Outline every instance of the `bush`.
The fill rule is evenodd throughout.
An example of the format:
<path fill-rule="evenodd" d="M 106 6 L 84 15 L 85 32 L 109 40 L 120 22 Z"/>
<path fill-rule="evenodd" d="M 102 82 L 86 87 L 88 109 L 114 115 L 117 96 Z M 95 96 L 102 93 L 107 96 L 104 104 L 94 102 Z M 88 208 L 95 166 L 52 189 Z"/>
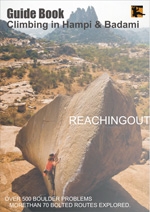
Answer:
<path fill-rule="evenodd" d="M 11 55 L 5 54 L 4 53 L 1 57 L 2 60 L 10 60 L 12 58 Z"/>
<path fill-rule="evenodd" d="M 9 67 L 6 71 L 5 75 L 7 78 L 11 78 L 13 74 L 13 69 L 12 71 Z"/>
<path fill-rule="evenodd" d="M 88 73 L 83 73 L 82 77 L 77 80 L 78 84 L 81 86 L 83 86 L 85 84 L 89 84 L 92 80 L 92 75 Z"/>
<path fill-rule="evenodd" d="M 17 69 L 14 71 L 14 75 L 18 76 L 19 78 L 23 78 L 26 72 L 24 67 L 22 65 L 22 67 Z"/>
<path fill-rule="evenodd" d="M 74 67 L 71 67 L 69 75 L 71 79 L 72 78 L 80 76 L 81 70 L 81 68 L 77 66 L 72 66 Z"/>
<path fill-rule="evenodd" d="M 129 73 L 131 72 L 135 72 L 135 73 L 139 72 L 143 72 L 147 74 L 148 76 L 149 66 L 149 60 L 148 55 L 145 57 L 133 58 L 129 58 L 128 54 L 126 55 L 121 55 L 122 52 L 127 53 L 128 53 L 128 46 L 124 46 L 124 49 L 120 48 L 115 48 L 115 47 L 108 49 L 99 49 L 95 47 L 97 46 L 85 46 L 81 47 L 78 47 L 77 50 L 78 55 L 82 58 L 90 62 L 93 62 L 97 64 L 97 65 L 101 65 L 102 68 L 105 68 L 109 70 L 110 71 L 115 70 L 119 72 Z M 133 49 L 132 47 L 132 51 L 136 51 L 136 49 L 135 45 Z"/>
<path fill-rule="evenodd" d="M 31 59 L 38 58 L 38 54 L 35 50 L 29 49 L 30 50 L 26 50 L 26 54 L 28 58 L 29 56 Z"/>
<path fill-rule="evenodd" d="M 35 91 L 38 93 L 45 89 L 53 88 L 57 88 L 58 86 L 58 80 L 59 78 L 56 73 L 52 71 L 50 72 L 47 70 L 42 69 L 39 67 L 35 69 L 31 69 L 29 75 L 30 79 L 30 83 Z"/>
<path fill-rule="evenodd" d="M 76 53 L 74 49 L 74 48 L 71 47 L 66 45 L 64 45 L 60 46 L 57 50 L 57 55 L 63 55 L 61 54 L 68 55 L 70 55 L 68 56 L 75 54 Z"/>
<path fill-rule="evenodd" d="M 20 114 L 21 113 L 17 113 L 17 109 L 13 107 L 9 108 L 4 112 L 1 112 L 0 115 L 0 124 L 3 125 L 12 126 L 12 125 L 16 126 L 20 126 L 21 127 L 31 118 L 32 114 L 30 111 L 25 111 L 27 112 Z"/>
<path fill-rule="evenodd" d="M 25 48 L 25 47 L 10 45 L 6 45 L 8 46 L 1 46 L 0 48 L 0 52 L 4 54 L 1 57 L 2 60 L 9 60 L 13 58 L 18 59 L 30 57 L 31 59 L 36 58 L 38 58 L 38 53 L 34 50 Z M 5 54 L 3 53 L 6 52 Z"/>
<path fill-rule="evenodd" d="M 84 82 L 83 78 L 79 78 L 77 81 L 80 87 L 81 85 L 81 88 L 84 84 Z"/>
<path fill-rule="evenodd" d="M 13 125 L 13 121 L 11 117 L 5 112 L 2 113 L 1 111 L 0 116 L 0 124 L 3 125 L 8 125 L 9 126 Z"/>

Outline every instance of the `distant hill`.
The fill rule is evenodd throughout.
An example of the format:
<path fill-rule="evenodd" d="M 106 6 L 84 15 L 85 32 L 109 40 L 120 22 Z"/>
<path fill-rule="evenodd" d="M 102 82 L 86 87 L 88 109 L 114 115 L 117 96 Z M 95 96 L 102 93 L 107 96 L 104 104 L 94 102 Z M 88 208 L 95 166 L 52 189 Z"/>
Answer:
<path fill-rule="evenodd" d="M 141 43 L 148 44 L 149 42 L 150 32 L 150 28 L 142 28 L 138 29 L 132 29 L 120 30 L 116 29 L 112 31 L 117 35 L 124 37 L 127 41 L 132 43 L 134 44 Z"/>
<path fill-rule="evenodd" d="M 8 38 L 6 37 L 10 38 L 14 38 L 27 39 L 31 38 L 30 36 L 25 34 L 26 33 L 22 33 L 13 29 L 11 29 L 7 26 L 7 22 L 3 20 L 0 20 L 0 38 Z"/>
<path fill-rule="evenodd" d="M 69 18 L 68 20 L 70 23 L 74 23 L 81 22 L 81 23 L 88 22 L 88 24 L 91 20 L 92 26 L 93 27 L 84 30 L 83 28 L 64 28 L 61 26 L 53 31 L 54 32 L 50 33 L 44 37 L 48 40 L 53 40 L 61 43 L 64 42 L 86 43 L 91 43 L 108 42 L 106 43 L 115 42 L 120 42 L 124 39 L 119 35 L 115 34 L 109 29 L 104 28 L 104 26 L 103 26 L 100 28 L 96 28 L 95 25 L 96 21 L 98 21 L 98 18 L 94 8 L 92 7 L 88 7 L 87 11 L 83 10 L 85 9 L 77 8 L 76 12 L 72 13 Z"/>
<path fill-rule="evenodd" d="M 27 34 L 35 38 L 42 38 L 47 35 L 47 34 L 52 32 L 54 29 L 50 28 L 50 23 L 47 30 L 43 30 L 42 28 L 32 29 L 34 28 L 27 28 L 19 29 L 19 31 Z"/>

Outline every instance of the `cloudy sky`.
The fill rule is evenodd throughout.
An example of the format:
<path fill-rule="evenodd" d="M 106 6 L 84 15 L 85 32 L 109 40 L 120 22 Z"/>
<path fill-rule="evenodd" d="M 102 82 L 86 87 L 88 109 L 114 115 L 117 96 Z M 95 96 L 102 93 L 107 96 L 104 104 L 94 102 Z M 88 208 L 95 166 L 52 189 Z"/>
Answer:
<path fill-rule="evenodd" d="M 9 20 L 7 17 L 7 9 L 10 8 L 17 10 L 21 8 L 25 9 L 29 8 L 32 10 L 36 10 L 38 15 L 38 12 L 39 8 L 43 8 L 47 10 L 56 10 L 60 8 L 65 11 L 64 12 L 64 18 L 63 20 L 67 20 L 69 17 L 72 11 L 74 11 L 75 12 L 78 7 L 83 8 L 86 10 L 88 6 L 93 6 L 98 16 L 99 20 L 103 25 L 105 20 L 108 20 L 112 22 L 117 22 L 121 21 L 126 22 L 136 22 L 138 19 L 140 22 L 140 27 L 149 27 L 150 25 L 150 1 L 148 0 L 141 1 L 139 0 L 134 1 L 134 0 L 126 1 L 128 0 L 120 1 L 107 0 L 103 1 L 99 0 L 95 1 L 66 1 L 58 0 L 60 1 L 42 0 L 15 0 L 17 1 L 12 0 L 6 1 L 8 0 L 1 0 L 1 13 L 0 18 L 4 20 Z M 131 18 L 131 5 L 143 5 L 143 11 L 146 15 L 141 18 Z M 40 19 L 36 18 L 36 21 L 46 22 L 50 22 L 53 20 L 51 19 L 44 19 L 38 20 Z M 54 20 L 61 23 L 63 21 L 62 20 Z M 35 21 L 35 19 L 32 20 Z"/>

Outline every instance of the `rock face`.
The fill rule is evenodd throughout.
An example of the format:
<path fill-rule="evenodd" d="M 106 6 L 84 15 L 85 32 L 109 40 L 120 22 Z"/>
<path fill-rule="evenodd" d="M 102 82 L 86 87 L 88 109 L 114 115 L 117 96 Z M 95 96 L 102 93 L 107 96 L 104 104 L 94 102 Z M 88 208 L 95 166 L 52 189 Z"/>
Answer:
<path fill-rule="evenodd" d="M 102 183 L 126 168 L 131 164 L 137 161 L 141 154 L 141 139 L 140 126 L 136 124 L 131 125 L 127 124 L 123 125 L 119 124 L 108 125 L 104 120 L 101 124 L 89 124 L 91 123 L 82 124 L 81 121 L 77 124 L 69 122 L 70 116 L 82 116 L 82 118 L 90 117 L 90 121 L 94 117 L 119 117 L 123 116 L 128 117 L 137 115 L 132 101 L 130 97 L 123 95 L 106 73 L 103 76 L 98 78 L 93 82 L 83 91 L 73 96 L 72 98 L 67 96 L 58 96 L 49 104 L 36 113 L 20 131 L 17 136 L 16 141 L 16 146 L 20 148 L 24 156 L 29 162 L 38 167 L 41 172 L 43 171 L 49 154 L 53 152 L 55 153 L 59 148 L 59 153 L 58 157 L 61 157 L 61 162 L 57 165 L 55 177 L 56 193 L 57 196 L 68 196 L 85 195 L 97 186 L 98 183 Z M 49 193 L 51 196 L 51 188 L 46 176 L 44 179 Z"/>
<path fill-rule="evenodd" d="M 0 148 L 0 153 L 5 154 L 8 152 L 19 152 L 21 153 L 19 149 L 13 146 L 15 146 L 15 138 L 17 134 L 21 128 L 20 127 L 12 126 L 2 126 L 1 124 L 0 129 L 0 139 L 1 143 Z"/>
<path fill-rule="evenodd" d="M 34 92 L 31 85 L 30 86 L 29 81 L 23 81 L 21 82 L 13 83 L 9 85 L 5 86 L 1 86 L 0 92 L 4 92 L 3 93 L 1 96 L 1 101 L 3 104 L 14 105 L 12 104 L 16 101 L 14 100 L 18 100 L 22 101 L 21 100 L 24 96 L 25 98 L 32 97 L 34 96 Z"/>
<path fill-rule="evenodd" d="M 91 6 L 90 8 L 90 5 L 87 9 L 87 11 L 84 10 L 86 9 L 77 8 L 77 9 L 75 13 L 73 11 L 72 14 L 70 16 L 69 20 L 72 22 L 81 22 L 82 19 L 83 22 L 92 21 L 90 20 L 97 21 L 98 19 L 98 18 L 94 8 Z"/>

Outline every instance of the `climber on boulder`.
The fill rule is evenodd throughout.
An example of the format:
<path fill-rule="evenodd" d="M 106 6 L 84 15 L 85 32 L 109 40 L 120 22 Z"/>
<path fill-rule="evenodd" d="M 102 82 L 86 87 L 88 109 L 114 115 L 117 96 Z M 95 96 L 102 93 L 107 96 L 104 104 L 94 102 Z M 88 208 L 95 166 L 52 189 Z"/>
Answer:
<path fill-rule="evenodd" d="M 56 161 L 55 160 L 55 154 L 51 153 L 53 154 L 50 154 L 48 159 L 44 172 L 43 170 L 43 175 L 46 176 L 46 175 L 48 176 L 48 180 L 50 181 L 53 193 L 52 195 L 55 195 L 55 184 L 54 180 L 55 176 L 55 169 L 56 165 L 60 162 L 61 159 L 60 159 Z"/>

